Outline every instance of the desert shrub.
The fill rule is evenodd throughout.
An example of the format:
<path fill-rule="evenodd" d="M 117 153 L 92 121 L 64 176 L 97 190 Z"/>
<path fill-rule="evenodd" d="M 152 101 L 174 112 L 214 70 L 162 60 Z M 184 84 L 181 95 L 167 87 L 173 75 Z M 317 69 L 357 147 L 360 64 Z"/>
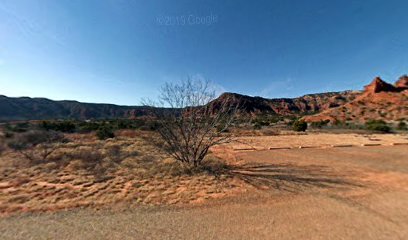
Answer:
<path fill-rule="evenodd" d="M 296 120 L 289 120 L 287 123 L 288 128 L 289 127 L 292 127 L 293 125 Z"/>
<path fill-rule="evenodd" d="M 94 131 L 96 131 L 103 125 L 98 122 L 82 122 L 78 124 L 78 132 L 82 133 L 86 133 Z"/>
<path fill-rule="evenodd" d="M 113 128 L 120 130 L 121 129 L 138 129 L 145 125 L 146 123 L 146 121 L 142 119 L 115 119 L 110 122 Z"/>
<path fill-rule="evenodd" d="M 106 177 L 106 173 L 110 170 L 114 170 L 116 165 L 117 165 L 112 159 L 108 157 L 108 154 L 104 153 L 100 150 L 98 146 L 79 146 L 73 151 L 66 153 L 65 156 L 67 168 L 78 171 L 83 170 L 93 175 L 98 179 Z"/>
<path fill-rule="evenodd" d="M 164 144 L 156 145 L 165 151 L 175 159 L 187 165 L 198 167 L 207 155 L 211 147 L 220 144 L 230 141 L 234 135 L 222 131 L 229 128 L 236 116 L 238 106 L 233 104 L 233 99 L 228 96 L 213 101 L 216 97 L 214 89 L 210 86 L 209 82 L 198 79 L 189 78 L 179 83 L 167 83 L 161 89 L 159 98 L 159 102 L 150 101 L 145 104 L 152 112 L 153 116 L 157 123 L 157 130 Z M 165 106 L 169 106 L 172 108 L 164 110 Z M 223 125 L 219 127 L 216 126 Z"/>
<path fill-rule="evenodd" d="M 254 126 L 256 125 L 263 126 L 269 126 L 270 124 L 270 122 L 268 118 L 264 116 L 259 116 L 261 117 L 257 117 L 253 122 Z"/>
<path fill-rule="evenodd" d="M 315 128 L 319 128 L 319 129 L 325 126 L 327 126 L 330 121 L 331 120 L 320 120 L 322 121 L 313 122 L 311 123 L 311 127 Z"/>
<path fill-rule="evenodd" d="M 7 145 L 10 149 L 18 152 L 28 159 L 32 163 L 39 163 L 44 161 L 58 148 L 58 144 L 66 141 L 63 134 L 53 131 L 35 130 L 31 130 L 26 132 L 15 134 L 12 138 L 8 140 Z"/>
<path fill-rule="evenodd" d="M 345 122 L 343 128 L 354 130 L 363 129 L 364 129 L 364 126 L 361 125 L 357 123 L 349 122 Z"/>
<path fill-rule="evenodd" d="M 400 130 L 408 130 L 407 125 L 404 121 L 400 121 L 397 126 L 397 129 Z"/>
<path fill-rule="evenodd" d="M 287 126 L 289 127 L 293 127 L 293 125 L 296 121 L 300 120 L 300 118 L 295 116 L 290 116 L 286 118 L 287 122 Z"/>
<path fill-rule="evenodd" d="M 106 152 L 105 150 L 106 157 L 110 159 L 116 163 L 118 163 L 122 161 L 122 155 L 121 146 L 117 145 L 113 145 L 106 147 Z"/>
<path fill-rule="evenodd" d="M 230 165 L 229 165 L 224 161 L 220 159 L 216 158 L 208 158 L 205 163 L 200 170 L 201 170 L 208 174 L 213 175 L 219 175 L 228 172 L 230 169 Z"/>
<path fill-rule="evenodd" d="M 118 136 L 130 138 L 135 138 L 141 135 L 140 134 L 140 133 L 136 131 L 132 130 L 121 130 L 116 132 L 115 131 L 115 136 Z"/>
<path fill-rule="evenodd" d="M 230 167 L 227 163 L 219 159 L 211 157 L 206 158 L 203 163 L 196 167 L 186 164 L 184 164 L 179 161 L 175 161 L 174 159 L 166 159 L 162 160 L 156 159 L 151 156 L 144 156 L 139 162 L 139 168 L 143 168 L 146 170 L 140 174 L 145 177 L 149 176 L 168 175 L 174 176 L 191 175 L 203 174 L 216 176 L 220 175 L 229 171 Z"/>
<path fill-rule="evenodd" d="M 262 126 L 259 122 L 255 122 L 253 126 L 254 129 L 257 130 L 261 129 L 262 127 Z"/>
<path fill-rule="evenodd" d="M 225 124 L 220 124 L 216 126 L 217 131 L 221 133 L 228 133 L 229 131 L 229 129 L 227 129 L 223 126 L 225 126 Z"/>
<path fill-rule="evenodd" d="M 5 126 L 5 130 L 6 132 L 15 133 L 20 133 L 25 132 L 31 129 L 32 129 L 32 125 L 28 122 L 18 122 L 20 123 L 13 124 L 7 123 Z"/>
<path fill-rule="evenodd" d="M 375 131 L 387 133 L 391 131 L 391 129 L 387 124 L 385 121 L 381 120 L 368 120 L 365 125 L 366 129 L 373 131 Z"/>
<path fill-rule="evenodd" d="M 307 130 L 307 123 L 305 121 L 301 120 L 298 120 L 294 122 L 292 128 L 293 126 L 293 130 L 296 131 L 300 132 L 301 131 L 303 132 Z"/>
<path fill-rule="evenodd" d="M 351 122 L 347 122 L 339 120 L 335 120 L 332 124 L 332 128 L 342 129 L 346 129 L 357 130 L 365 129 L 365 126 L 358 123 Z"/>
<path fill-rule="evenodd" d="M 138 128 L 141 130 L 148 131 L 157 131 L 159 129 L 160 125 L 157 121 L 151 120 L 147 121 L 146 120 L 145 124 Z"/>
<path fill-rule="evenodd" d="M 110 138 L 114 138 L 115 137 L 114 132 L 110 127 L 104 126 L 102 127 L 101 127 L 97 130 L 96 135 L 100 140 L 105 140 Z"/>
<path fill-rule="evenodd" d="M 72 133 L 76 131 L 76 125 L 74 122 L 70 121 L 43 121 L 39 126 L 45 130 L 50 130 L 68 133 Z"/>
<path fill-rule="evenodd" d="M 138 129 L 145 128 L 145 130 L 155 130 L 155 122 L 148 122 L 143 119 L 111 119 L 109 120 L 103 120 L 81 121 L 68 120 L 50 121 L 43 121 L 38 125 L 41 129 L 57 131 L 67 133 L 72 133 L 76 132 L 83 133 L 87 133 L 99 130 L 103 128 L 109 128 L 113 130 L 132 129 Z"/>
<path fill-rule="evenodd" d="M 69 160 L 80 160 L 84 168 L 91 168 L 93 167 L 102 161 L 103 157 L 103 156 L 99 151 L 98 149 L 94 147 L 81 146 L 76 148 L 72 151 L 68 153 L 66 153 L 65 157 Z"/>
<path fill-rule="evenodd" d="M 282 120 L 283 120 L 283 117 L 279 116 L 271 115 L 263 115 L 256 117 L 252 122 L 254 129 L 259 129 L 263 127 L 264 126 L 269 126 L 277 123 Z"/>

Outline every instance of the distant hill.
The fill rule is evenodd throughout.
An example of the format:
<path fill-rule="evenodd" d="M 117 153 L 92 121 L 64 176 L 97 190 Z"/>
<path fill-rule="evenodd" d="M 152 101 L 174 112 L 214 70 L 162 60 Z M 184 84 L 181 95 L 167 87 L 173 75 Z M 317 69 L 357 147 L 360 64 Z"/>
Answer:
<path fill-rule="evenodd" d="M 13 120 L 34 120 L 57 119 L 98 119 L 121 118 L 132 118 L 145 115 L 147 112 L 147 108 L 139 106 L 121 106 L 110 104 L 105 104 L 83 103 L 75 101 L 55 101 L 43 98 L 39 98 L 19 97 L 21 98 L 8 97 L 0 95 L 0 120 L 4 121 Z"/>
<path fill-rule="evenodd" d="M 80 119 L 78 120 L 93 119 L 128 118 L 140 117 L 149 113 L 147 107 L 137 106 L 122 106 L 110 104 L 105 104 L 83 103 L 75 101 L 55 101 L 43 98 L 36 98 L 22 97 L 18 98 L 2 96 L 0 95 L 0 121 L 21 120 L 69 119 Z M 269 99 L 258 97 L 254 97 L 231 93 L 225 93 L 213 101 L 221 101 L 227 99 L 232 104 L 239 104 L 242 111 L 251 115 L 265 114 L 288 115 L 310 114 L 319 112 L 323 110 L 341 105 L 355 98 L 358 92 L 346 91 L 344 92 L 337 92 L 307 95 L 297 98 L 289 98 Z"/>
<path fill-rule="evenodd" d="M 358 91 L 345 91 L 341 92 L 333 92 L 314 94 L 310 94 L 295 98 L 282 98 L 268 99 L 260 97 L 254 97 L 233 93 L 224 93 L 213 102 L 222 101 L 229 101 L 232 106 L 238 105 L 241 111 L 250 115 L 269 114 L 288 116 L 295 115 L 315 114 L 324 110 L 340 106 L 356 98 L 361 93 Z"/>
<path fill-rule="evenodd" d="M 354 121 L 363 122 L 369 119 L 397 120 L 403 118 L 408 118 L 408 77 L 403 75 L 393 86 L 376 77 L 372 83 L 366 86 L 364 91 L 350 91 L 310 94 L 295 98 L 282 98 L 270 99 L 259 97 L 254 97 L 233 93 L 224 93 L 212 102 L 227 101 L 233 106 L 238 105 L 243 113 L 248 116 L 254 116 L 266 114 L 285 116 L 300 116 L 307 115 L 304 119 L 310 122 L 329 119 L 331 121 Z M 0 96 L 0 121 L 21 120 L 69 119 L 77 119 L 81 120 L 90 119 L 133 118 L 147 115 L 149 111 L 148 107 L 138 106 L 122 106 L 110 104 L 83 103 L 75 101 L 55 101 L 48 99 L 23 97 L 19 98 Z"/>

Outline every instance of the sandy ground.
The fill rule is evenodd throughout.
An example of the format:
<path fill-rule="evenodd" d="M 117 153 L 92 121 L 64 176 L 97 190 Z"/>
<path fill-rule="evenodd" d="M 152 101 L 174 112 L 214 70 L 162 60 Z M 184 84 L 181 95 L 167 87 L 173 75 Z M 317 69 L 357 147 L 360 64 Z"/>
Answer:
<path fill-rule="evenodd" d="M 248 149 L 253 148 L 257 150 L 263 150 L 273 148 L 291 148 L 308 147 L 325 148 L 340 145 L 362 146 L 366 144 L 373 145 L 383 145 L 404 144 L 408 144 L 408 136 L 405 134 L 343 134 L 321 133 L 307 133 L 309 134 L 297 135 L 287 135 L 265 136 L 239 137 L 235 143 L 227 145 L 235 150 Z"/>
<path fill-rule="evenodd" d="M 163 207 L 134 207 L 122 210 L 106 210 L 96 211 L 89 209 L 40 214 L 25 214 L 0 219 L 0 239 L 197 239 L 408 239 L 408 146 L 377 146 L 367 147 L 299 149 L 264 151 L 236 152 L 236 158 L 254 166 L 239 170 L 235 173 L 248 183 L 259 187 L 235 197 L 216 200 L 204 205 L 173 206 Z"/>

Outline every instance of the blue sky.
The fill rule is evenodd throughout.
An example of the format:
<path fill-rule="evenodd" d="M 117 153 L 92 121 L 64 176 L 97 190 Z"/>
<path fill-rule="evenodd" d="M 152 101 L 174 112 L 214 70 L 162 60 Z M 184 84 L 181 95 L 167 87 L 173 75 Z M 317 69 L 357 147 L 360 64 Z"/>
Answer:
<path fill-rule="evenodd" d="M 100 0 L 0 0 L 0 94 L 11 96 L 45 97 L 58 100 L 71 99 L 88 102 L 99 102 L 132 105 L 139 105 L 142 98 L 157 96 L 157 90 L 164 82 L 175 81 L 191 76 L 205 78 L 213 82 L 220 90 L 266 97 L 294 97 L 309 93 L 355 89 L 360 89 L 378 74 L 388 81 L 394 81 L 401 75 L 408 73 L 408 1 L 368 1 L 304 0 L 254 1 L 226 0 L 202 1 L 184 0 L 180 1 Z"/>

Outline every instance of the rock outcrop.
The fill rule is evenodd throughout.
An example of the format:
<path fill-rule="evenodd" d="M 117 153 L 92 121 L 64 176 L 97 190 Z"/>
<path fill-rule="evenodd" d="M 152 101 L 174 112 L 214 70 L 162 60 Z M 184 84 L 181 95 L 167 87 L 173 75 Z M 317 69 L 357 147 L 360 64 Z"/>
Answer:
<path fill-rule="evenodd" d="M 239 106 L 242 113 L 251 115 L 268 114 L 288 116 L 295 115 L 311 114 L 342 105 L 352 100 L 361 93 L 358 91 L 344 91 L 342 92 L 332 92 L 316 94 L 310 94 L 295 98 L 282 98 L 268 99 L 260 97 L 254 97 L 233 93 L 224 93 L 212 103 L 216 103 L 222 101 L 228 101 L 232 107 Z"/>
<path fill-rule="evenodd" d="M 381 119 L 387 121 L 394 121 L 405 118 L 408 118 L 408 90 L 407 85 L 408 77 L 403 75 L 394 85 L 387 83 L 377 76 L 370 84 L 366 86 L 363 92 L 353 100 L 341 106 L 323 111 L 315 115 L 304 117 L 304 121 L 313 122 L 324 120 L 329 120 L 333 122 L 339 121 L 344 122 L 365 122 L 372 119 Z"/>
<path fill-rule="evenodd" d="M 403 75 L 405 76 L 400 77 L 398 81 L 395 84 L 396 87 L 400 90 L 404 90 L 408 89 L 408 75 Z"/>
<path fill-rule="evenodd" d="M 397 88 L 394 86 L 384 81 L 379 77 L 376 77 L 370 84 L 365 86 L 365 88 L 364 92 L 372 93 L 387 92 L 393 92 L 397 91 Z"/>

